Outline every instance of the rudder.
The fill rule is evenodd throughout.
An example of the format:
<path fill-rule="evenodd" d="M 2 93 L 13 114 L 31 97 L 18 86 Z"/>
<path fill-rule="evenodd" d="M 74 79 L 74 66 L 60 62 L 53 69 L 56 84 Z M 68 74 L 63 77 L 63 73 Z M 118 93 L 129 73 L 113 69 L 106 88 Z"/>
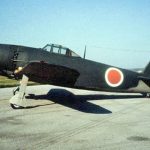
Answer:
<path fill-rule="evenodd" d="M 150 61 L 147 66 L 145 68 L 143 72 L 144 74 L 145 75 L 149 77 L 150 77 Z"/>

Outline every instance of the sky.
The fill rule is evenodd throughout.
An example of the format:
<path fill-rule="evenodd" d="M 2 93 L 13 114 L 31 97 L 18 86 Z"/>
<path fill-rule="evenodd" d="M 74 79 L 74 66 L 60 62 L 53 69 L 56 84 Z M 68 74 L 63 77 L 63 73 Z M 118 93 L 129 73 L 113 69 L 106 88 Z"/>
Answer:
<path fill-rule="evenodd" d="M 86 58 L 95 61 L 126 68 L 138 68 L 145 67 L 150 60 L 150 0 L 2 0 L 0 3 L 0 43 L 7 44 L 13 44 L 41 48 L 48 43 L 60 44 L 70 48 L 80 55 L 83 56 L 85 44 L 87 48 Z"/>

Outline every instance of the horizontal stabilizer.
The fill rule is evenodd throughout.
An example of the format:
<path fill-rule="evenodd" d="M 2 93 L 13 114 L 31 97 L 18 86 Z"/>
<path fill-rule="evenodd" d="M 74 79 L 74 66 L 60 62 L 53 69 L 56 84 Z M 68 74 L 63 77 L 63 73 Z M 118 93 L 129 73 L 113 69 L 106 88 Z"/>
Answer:
<path fill-rule="evenodd" d="M 148 85 L 149 87 L 150 85 L 150 77 L 140 76 L 138 78 Z"/>
<path fill-rule="evenodd" d="M 142 80 L 150 80 L 150 77 L 141 76 L 137 77 Z"/>

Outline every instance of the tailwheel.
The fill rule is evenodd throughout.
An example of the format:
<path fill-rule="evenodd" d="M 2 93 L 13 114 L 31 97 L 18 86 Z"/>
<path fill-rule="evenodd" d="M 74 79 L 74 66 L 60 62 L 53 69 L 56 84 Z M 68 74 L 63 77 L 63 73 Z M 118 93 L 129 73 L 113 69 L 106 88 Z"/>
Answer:
<path fill-rule="evenodd" d="M 150 98 L 150 93 L 140 93 L 144 96 L 142 97 Z"/>
<path fill-rule="evenodd" d="M 24 107 L 14 104 L 10 103 L 10 106 L 14 109 L 24 109 Z"/>
<path fill-rule="evenodd" d="M 150 93 L 147 93 L 147 96 L 145 97 L 150 98 Z"/>

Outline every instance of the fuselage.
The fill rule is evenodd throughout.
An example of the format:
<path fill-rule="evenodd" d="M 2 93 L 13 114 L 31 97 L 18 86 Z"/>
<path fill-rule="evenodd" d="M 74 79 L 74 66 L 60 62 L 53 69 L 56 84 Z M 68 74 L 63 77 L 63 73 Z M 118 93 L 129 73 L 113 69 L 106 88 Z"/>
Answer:
<path fill-rule="evenodd" d="M 75 57 L 61 54 L 57 53 L 52 53 L 43 49 L 22 46 L 1 44 L 0 47 L 0 69 L 6 72 L 8 71 L 13 73 L 17 68 L 26 66 L 27 65 L 31 62 L 42 62 L 59 66 L 61 66 L 72 69 L 76 70 L 80 74 L 75 83 L 73 87 L 77 88 L 81 88 L 99 90 L 111 91 L 132 92 L 150 92 L 150 89 L 147 85 L 146 89 L 142 87 L 138 86 L 140 81 L 138 77 L 141 75 L 139 73 L 116 67 L 109 65 L 104 64 L 81 58 L 82 57 Z M 55 85 L 59 85 L 59 82 L 56 82 Z"/>

